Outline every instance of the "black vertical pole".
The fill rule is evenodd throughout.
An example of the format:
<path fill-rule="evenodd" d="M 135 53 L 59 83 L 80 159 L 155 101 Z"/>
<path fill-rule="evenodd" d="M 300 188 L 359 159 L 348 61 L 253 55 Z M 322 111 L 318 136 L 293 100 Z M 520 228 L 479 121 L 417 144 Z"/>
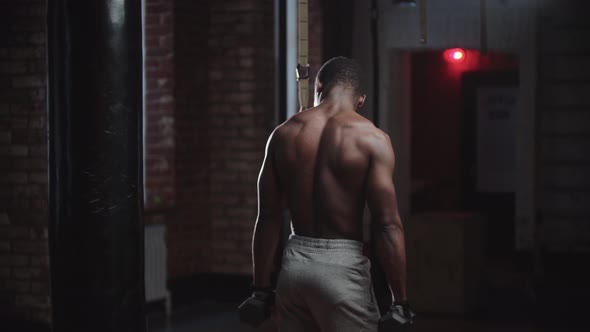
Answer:
<path fill-rule="evenodd" d="M 373 67 L 372 65 L 373 87 L 373 121 L 377 127 L 380 125 L 379 108 L 379 97 L 380 99 L 379 90 L 380 86 L 379 65 L 379 37 L 378 33 L 379 15 L 378 9 L 377 0 L 372 0 L 371 5 L 371 31 L 372 53 L 372 59 Z"/>
<path fill-rule="evenodd" d="M 373 121 L 377 127 L 381 125 L 379 113 L 380 97 L 379 91 L 380 87 L 379 64 L 379 42 L 378 27 L 379 21 L 378 0 L 372 0 L 371 5 L 371 27 L 373 74 Z M 372 260 L 371 273 L 376 299 L 380 312 L 384 314 L 388 311 L 392 303 L 391 302 L 390 290 L 383 267 L 377 262 L 377 250 L 375 238 L 371 232 L 370 241 L 370 256 Z"/>
<path fill-rule="evenodd" d="M 274 6 L 275 10 L 275 59 L 276 65 L 275 84 L 276 88 L 275 95 L 276 100 L 275 105 L 275 126 L 287 120 L 287 80 L 295 76 L 288 76 L 287 59 L 287 2 L 283 0 L 275 0 Z M 276 286 L 278 275 L 282 266 L 282 253 L 288 241 L 291 231 L 290 223 L 291 219 L 289 211 L 286 209 L 283 213 L 283 221 L 281 227 L 281 235 L 275 261 L 275 267 L 272 279 L 272 283 Z"/>
<path fill-rule="evenodd" d="M 282 0 L 275 0 L 275 50 L 276 72 L 275 77 L 276 85 L 275 98 L 276 112 L 275 117 L 277 125 L 283 122 L 287 119 L 287 80 L 293 77 L 289 77 L 286 61 L 287 55 L 287 24 L 286 1 Z M 292 72 L 295 72 L 293 68 Z"/>
<path fill-rule="evenodd" d="M 51 259 L 53 326 L 54 332 L 109 331 L 145 332 L 143 263 L 142 182 L 142 43 L 141 0 L 48 0 L 49 132 L 50 247 Z"/>

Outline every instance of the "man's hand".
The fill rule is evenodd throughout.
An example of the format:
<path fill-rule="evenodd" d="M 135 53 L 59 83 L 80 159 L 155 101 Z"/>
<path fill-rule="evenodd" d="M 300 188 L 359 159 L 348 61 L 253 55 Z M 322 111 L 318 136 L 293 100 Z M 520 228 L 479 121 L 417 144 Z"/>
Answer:
<path fill-rule="evenodd" d="M 265 305 L 270 307 L 275 305 L 274 304 L 275 298 L 275 294 L 273 290 L 267 289 L 258 289 L 253 291 L 252 297 L 264 303 L 265 303 Z"/>
<path fill-rule="evenodd" d="M 379 323 L 379 332 L 403 331 L 412 325 L 414 321 L 415 313 L 411 310 L 407 301 L 401 302 L 396 302 L 392 305 L 390 309 L 385 315 L 380 318 Z"/>
<path fill-rule="evenodd" d="M 406 301 L 402 301 L 398 302 L 396 301 L 392 306 L 389 311 L 395 312 L 401 317 L 402 317 L 406 320 L 409 325 L 413 324 L 413 320 L 416 315 L 414 311 L 410 309 L 409 303 Z"/>
<path fill-rule="evenodd" d="M 238 307 L 241 321 L 254 327 L 258 327 L 266 320 L 271 317 L 271 315 L 274 311 L 275 292 L 270 289 L 254 289 L 252 296 L 247 299 Z"/>

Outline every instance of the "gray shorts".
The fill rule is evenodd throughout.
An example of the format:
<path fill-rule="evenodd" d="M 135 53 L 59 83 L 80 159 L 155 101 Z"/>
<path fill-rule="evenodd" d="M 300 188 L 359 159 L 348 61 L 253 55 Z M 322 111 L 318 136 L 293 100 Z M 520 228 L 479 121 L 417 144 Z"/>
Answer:
<path fill-rule="evenodd" d="M 291 235 L 284 252 L 283 260 L 276 291 L 276 305 L 278 312 L 278 327 L 280 332 L 303 331 L 307 332 L 318 331 L 328 332 L 377 331 L 379 314 L 372 287 L 370 272 L 370 262 L 362 253 L 362 242 L 350 240 L 342 240 L 320 239 Z"/>

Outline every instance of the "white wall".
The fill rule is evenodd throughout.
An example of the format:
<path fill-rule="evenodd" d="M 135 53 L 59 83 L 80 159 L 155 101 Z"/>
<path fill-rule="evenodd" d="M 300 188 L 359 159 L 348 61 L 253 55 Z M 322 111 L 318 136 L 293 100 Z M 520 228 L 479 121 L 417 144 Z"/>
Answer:
<path fill-rule="evenodd" d="M 392 0 L 379 0 L 379 7 L 381 16 L 382 48 L 414 49 L 438 49 L 452 47 L 459 47 L 479 49 L 483 41 L 480 37 L 480 0 L 426 0 L 426 33 L 427 41 L 424 45 L 420 41 L 420 7 L 405 7 L 393 4 Z M 487 43 L 489 48 L 498 51 L 512 51 L 521 48 L 522 44 L 529 41 L 528 34 L 529 30 L 534 27 L 536 0 L 485 0 L 487 23 Z"/>

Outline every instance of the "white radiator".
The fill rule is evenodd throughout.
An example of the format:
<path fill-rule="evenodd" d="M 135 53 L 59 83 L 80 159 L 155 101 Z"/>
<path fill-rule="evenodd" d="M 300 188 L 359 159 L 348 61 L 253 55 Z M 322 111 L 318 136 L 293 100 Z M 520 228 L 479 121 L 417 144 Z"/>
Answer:
<path fill-rule="evenodd" d="M 166 314 L 170 316 L 171 308 L 171 297 L 166 285 L 167 281 L 167 251 L 165 237 L 166 227 L 163 225 L 147 225 L 145 228 L 145 239 L 144 243 L 145 247 L 145 288 L 146 302 L 150 302 L 158 300 L 165 300 Z"/>

